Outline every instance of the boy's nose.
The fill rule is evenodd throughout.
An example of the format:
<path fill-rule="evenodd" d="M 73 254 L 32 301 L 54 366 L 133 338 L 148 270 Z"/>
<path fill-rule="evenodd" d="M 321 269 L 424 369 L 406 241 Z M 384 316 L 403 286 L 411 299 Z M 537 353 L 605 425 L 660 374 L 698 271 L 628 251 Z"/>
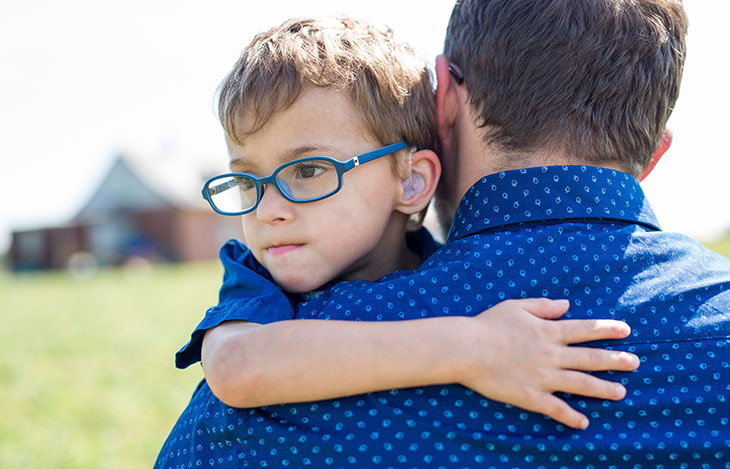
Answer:
<path fill-rule="evenodd" d="M 269 224 L 286 222 L 293 219 L 293 203 L 285 199 L 273 185 L 268 184 L 262 187 L 262 195 L 256 210 L 256 217 L 263 223 Z"/>

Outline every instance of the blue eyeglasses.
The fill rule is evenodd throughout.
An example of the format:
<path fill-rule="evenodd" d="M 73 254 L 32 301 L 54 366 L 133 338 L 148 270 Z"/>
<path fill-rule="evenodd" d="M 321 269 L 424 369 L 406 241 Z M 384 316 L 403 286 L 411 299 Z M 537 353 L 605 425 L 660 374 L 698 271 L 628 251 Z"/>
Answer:
<path fill-rule="evenodd" d="M 355 156 L 343 162 L 326 156 L 314 156 L 294 160 L 280 166 L 268 177 L 259 177 L 244 173 L 228 173 L 213 177 L 204 184 L 202 195 L 216 212 L 225 215 L 240 215 L 248 213 L 256 209 L 264 192 L 264 185 L 269 184 L 274 185 L 284 198 L 294 203 L 307 203 L 324 199 L 338 192 L 342 186 L 342 174 L 358 166 L 406 148 L 407 144 L 403 141 Z"/>

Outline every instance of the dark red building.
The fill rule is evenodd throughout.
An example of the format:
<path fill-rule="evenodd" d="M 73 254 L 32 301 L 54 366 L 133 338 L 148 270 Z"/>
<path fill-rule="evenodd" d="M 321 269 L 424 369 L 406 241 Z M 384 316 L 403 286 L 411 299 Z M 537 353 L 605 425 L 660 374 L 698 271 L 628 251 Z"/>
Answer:
<path fill-rule="evenodd" d="M 121 265 L 133 259 L 141 258 L 154 261 L 182 262 L 215 258 L 222 243 L 241 234 L 240 217 L 227 217 L 214 213 L 200 195 L 205 177 L 190 164 L 182 164 L 172 157 L 138 158 L 120 155 L 86 204 L 71 221 L 65 225 L 13 232 L 9 256 L 12 270 L 19 271 L 66 268 L 77 259 L 82 258 L 100 265 Z"/>

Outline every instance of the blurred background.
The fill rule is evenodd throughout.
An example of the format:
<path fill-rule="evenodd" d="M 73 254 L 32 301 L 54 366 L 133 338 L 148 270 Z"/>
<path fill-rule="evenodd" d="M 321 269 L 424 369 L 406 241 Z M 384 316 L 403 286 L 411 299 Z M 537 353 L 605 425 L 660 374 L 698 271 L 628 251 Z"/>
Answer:
<path fill-rule="evenodd" d="M 219 244 L 239 231 L 238 220 L 215 216 L 201 203 L 200 190 L 204 178 L 226 169 L 227 159 L 222 134 L 214 112 L 214 90 L 255 33 L 293 16 L 346 13 L 392 27 L 397 37 L 410 43 L 430 64 L 441 49 L 452 0 L 425 3 L 417 0 L 352 2 L 329 0 L 254 2 L 216 0 L 204 3 L 185 0 L 23 1 L 0 0 L 0 156 L 0 250 L 5 268 L 0 273 L 0 409 L 0 467 L 150 467 L 166 435 L 202 375 L 198 367 L 175 371 L 172 359 L 208 306 L 215 304 L 221 273 L 214 260 Z M 721 22 L 730 15 L 730 4 L 720 0 L 686 2 L 691 25 L 682 91 L 669 125 L 674 133 L 673 145 L 643 186 L 664 229 L 686 233 L 727 256 L 730 251 L 730 183 L 730 151 L 725 140 L 728 122 L 727 53 L 730 41 Z"/>

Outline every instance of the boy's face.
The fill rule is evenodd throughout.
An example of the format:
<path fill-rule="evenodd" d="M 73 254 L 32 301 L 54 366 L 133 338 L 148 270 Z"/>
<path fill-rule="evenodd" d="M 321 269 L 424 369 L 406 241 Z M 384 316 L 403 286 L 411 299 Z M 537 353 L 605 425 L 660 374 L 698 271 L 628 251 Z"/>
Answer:
<path fill-rule="evenodd" d="M 271 185 L 267 185 L 257 208 L 242 217 L 245 242 L 256 258 L 272 275 L 277 283 L 288 291 L 301 292 L 313 290 L 332 280 L 374 280 L 395 270 L 406 268 L 401 263 L 405 247 L 404 232 L 407 216 L 397 212 L 396 206 L 401 196 L 401 182 L 394 173 L 389 156 L 359 166 L 344 174 L 341 190 L 329 198 L 309 203 L 295 203 L 288 201 Z M 345 93 L 328 89 L 308 87 L 291 107 L 273 115 L 263 128 L 245 139 L 242 145 L 227 141 L 232 171 L 249 173 L 261 177 L 270 175 L 277 167 L 291 160 L 312 156 L 329 156 L 342 161 L 393 142 L 377 142 L 365 129 L 356 110 Z"/>

